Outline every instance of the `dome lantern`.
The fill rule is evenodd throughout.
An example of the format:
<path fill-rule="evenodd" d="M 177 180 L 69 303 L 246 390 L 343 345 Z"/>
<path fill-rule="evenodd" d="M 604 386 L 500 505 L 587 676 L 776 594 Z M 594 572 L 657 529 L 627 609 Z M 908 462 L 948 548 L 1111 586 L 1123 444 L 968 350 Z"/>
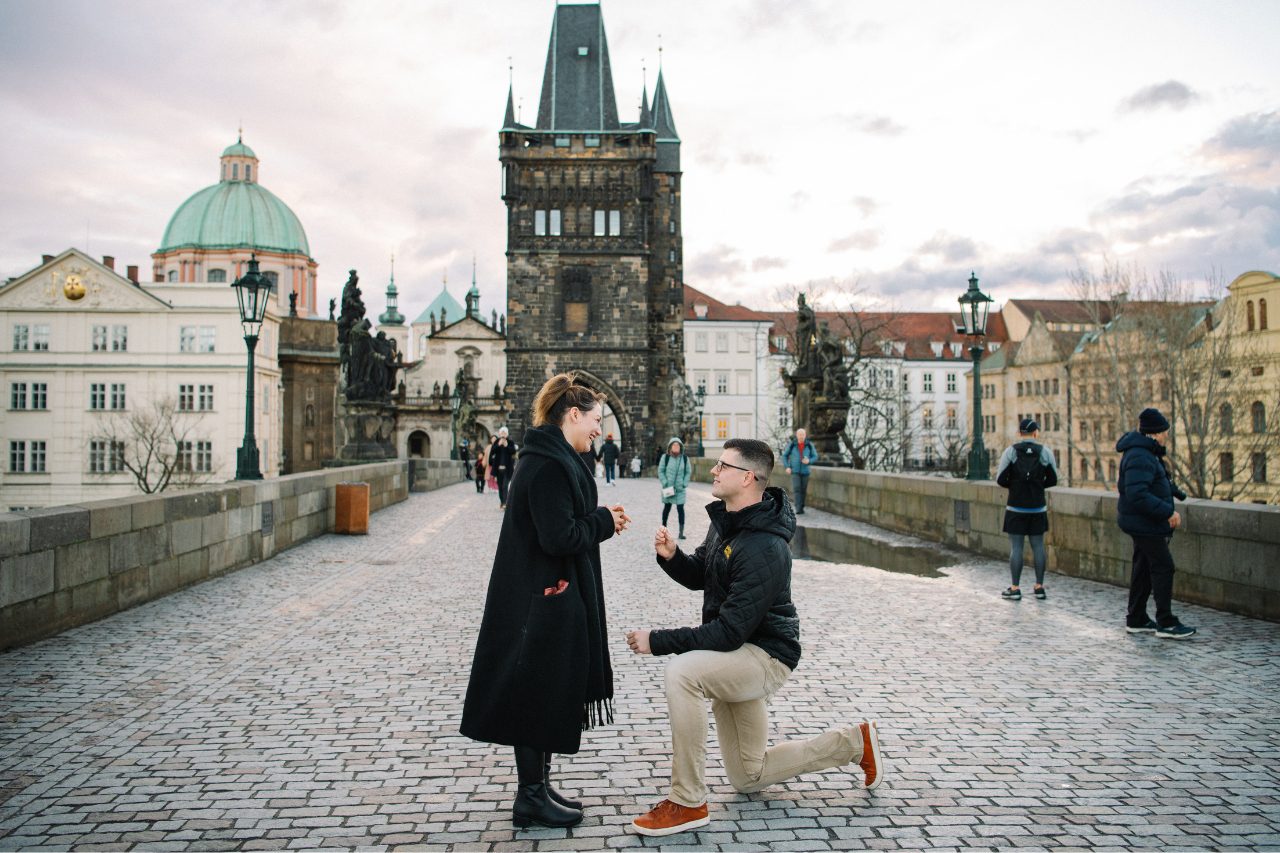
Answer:
<path fill-rule="evenodd" d="M 258 181 L 258 159 L 252 149 L 243 143 L 242 136 L 238 135 L 237 142 L 227 147 L 222 153 L 220 159 L 220 181 L 224 182 L 231 181 L 254 183 Z"/>

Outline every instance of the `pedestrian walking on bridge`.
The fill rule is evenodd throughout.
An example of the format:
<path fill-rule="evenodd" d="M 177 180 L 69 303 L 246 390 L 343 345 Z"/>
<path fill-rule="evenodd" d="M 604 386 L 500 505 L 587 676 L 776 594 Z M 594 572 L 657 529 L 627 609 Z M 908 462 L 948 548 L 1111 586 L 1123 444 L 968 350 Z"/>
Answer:
<path fill-rule="evenodd" d="M 802 427 L 795 431 L 794 437 L 783 451 L 782 462 L 787 474 L 791 475 L 793 496 L 796 514 L 801 515 L 805 513 L 807 490 L 811 464 L 818 460 L 818 453 L 811 443 L 807 442 L 807 431 Z"/>
<path fill-rule="evenodd" d="M 463 710 L 461 734 L 479 741 L 513 746 L 519 786 L 512 813 L 515 826 L 568 827 L 583 820 L 582 804 L 565 798 L 551 786 L 552 755 L 578 753 L 582 730 L 612 722 L 613 677 L 609 658 L 599 543 L 622 531 L 630 521 L 621 505 L 599 507 L 596 485 L 578 454 L 600 434 L 602 396 L 575 382 L 572 374 L 560 374 L 547 381 L 533 402 L 533 419 L 513 482 L 499 537 Z"/>

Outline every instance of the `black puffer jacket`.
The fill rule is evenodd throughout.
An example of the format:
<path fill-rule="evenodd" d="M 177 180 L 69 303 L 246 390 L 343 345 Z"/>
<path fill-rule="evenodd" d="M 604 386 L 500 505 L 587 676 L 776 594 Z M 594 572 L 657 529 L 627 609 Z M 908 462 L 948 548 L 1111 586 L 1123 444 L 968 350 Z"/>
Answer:
<path fill-rule="evenodd" d="M 1186 501 L 1186 494 L 1174 484 L 1163 459 L 1167 449 L 1148 435 L 1135 431 L 1122 435 L 1115 448 L 1122 454 L 1117 485 L 1119 496 L 1117 507 L 1119 527 L 1126 533 L 1137 536 L 1167 537 L 1173 534 L 1169 519 L 1175 511 L 1174 498 Z"/>
<path fill-rule="evenodd" d="M 673 579 L 690 589 L 704 589 L 702 626 L 651 631 L 650 644 L 654 655 L 676 654 L 694 650 L 733 651 L 750 642 L 794 670 L 800 660 L 799 619 L 790 592 L 792 557 L 788 546 L 797 525 L 789 499 L 780 488 L 767 488 L 760 502 L 737 512 L 728 512 L 722 500 L 706 506 L 711 523 L 705 542 L 690 556 L 679 550 L 670 560 L 657 559 L 660 566 Z"/>

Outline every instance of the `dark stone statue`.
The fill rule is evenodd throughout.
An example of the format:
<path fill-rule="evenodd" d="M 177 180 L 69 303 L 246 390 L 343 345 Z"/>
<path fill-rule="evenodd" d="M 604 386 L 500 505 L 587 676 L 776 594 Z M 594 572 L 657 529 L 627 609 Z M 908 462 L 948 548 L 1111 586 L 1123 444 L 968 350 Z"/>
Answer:
<path fill-rule="evenodd" d="M 818 366 L 814 357 L 817 341 L 817 329 L 814 311 L 807 304 L 804 294 L 799 294 L 797 301 L 796 324 L 796 375 L 818 375 Z"/>
<path fill-rule="evenodd" d="M 338 321 L 338 336 L 340 357 L 345 383 L 345 396 L 348 402 L 388 402 L 397 386 L 397 371 L 404 366 L 395 339 L 389 339 L 384 332 L 371 333 L 372 324 L 365 316 L 365 308 L 358 285 L 358 274 L 352 269 L 342 295 L 342 311 Z"/>
<path fill-rule="evenodd" d="M 293 317 L 297 317 L 297 301 L 298 295 L 296 291 L 291 291 L 289 295 L 289 316 Z"/>
<path fill-rule="evenodd" d="M 331 298 L 329 301 L 329 321 L 335 321 L 336 298 Z"/>

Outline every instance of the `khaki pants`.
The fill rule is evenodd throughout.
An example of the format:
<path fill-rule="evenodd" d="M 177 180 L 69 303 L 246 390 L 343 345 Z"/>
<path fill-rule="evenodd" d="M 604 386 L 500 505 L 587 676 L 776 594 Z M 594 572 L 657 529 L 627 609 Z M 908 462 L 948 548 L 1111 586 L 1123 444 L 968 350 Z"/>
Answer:
<path fill-rule="evenodd" d="M 732 652 L 694 651 L 674 656 L 666 666 L 666 688 L 673 749 L 672 783 L 669 799 L 687 807 L 698 807 L 707 801 L 708 791 L 704 780 L 707 724 L 705 701 L 711 699 L 722 757 L 729 780 L 736 790 L 748 794 L 795 776 L 861 760 L 862 738 L 857 726 L 832 730 L 815 737 L 767 747 L 768 723 L 766 700 L 786 682 L 791 670 L 755 645 L 747 644 Z"/>

